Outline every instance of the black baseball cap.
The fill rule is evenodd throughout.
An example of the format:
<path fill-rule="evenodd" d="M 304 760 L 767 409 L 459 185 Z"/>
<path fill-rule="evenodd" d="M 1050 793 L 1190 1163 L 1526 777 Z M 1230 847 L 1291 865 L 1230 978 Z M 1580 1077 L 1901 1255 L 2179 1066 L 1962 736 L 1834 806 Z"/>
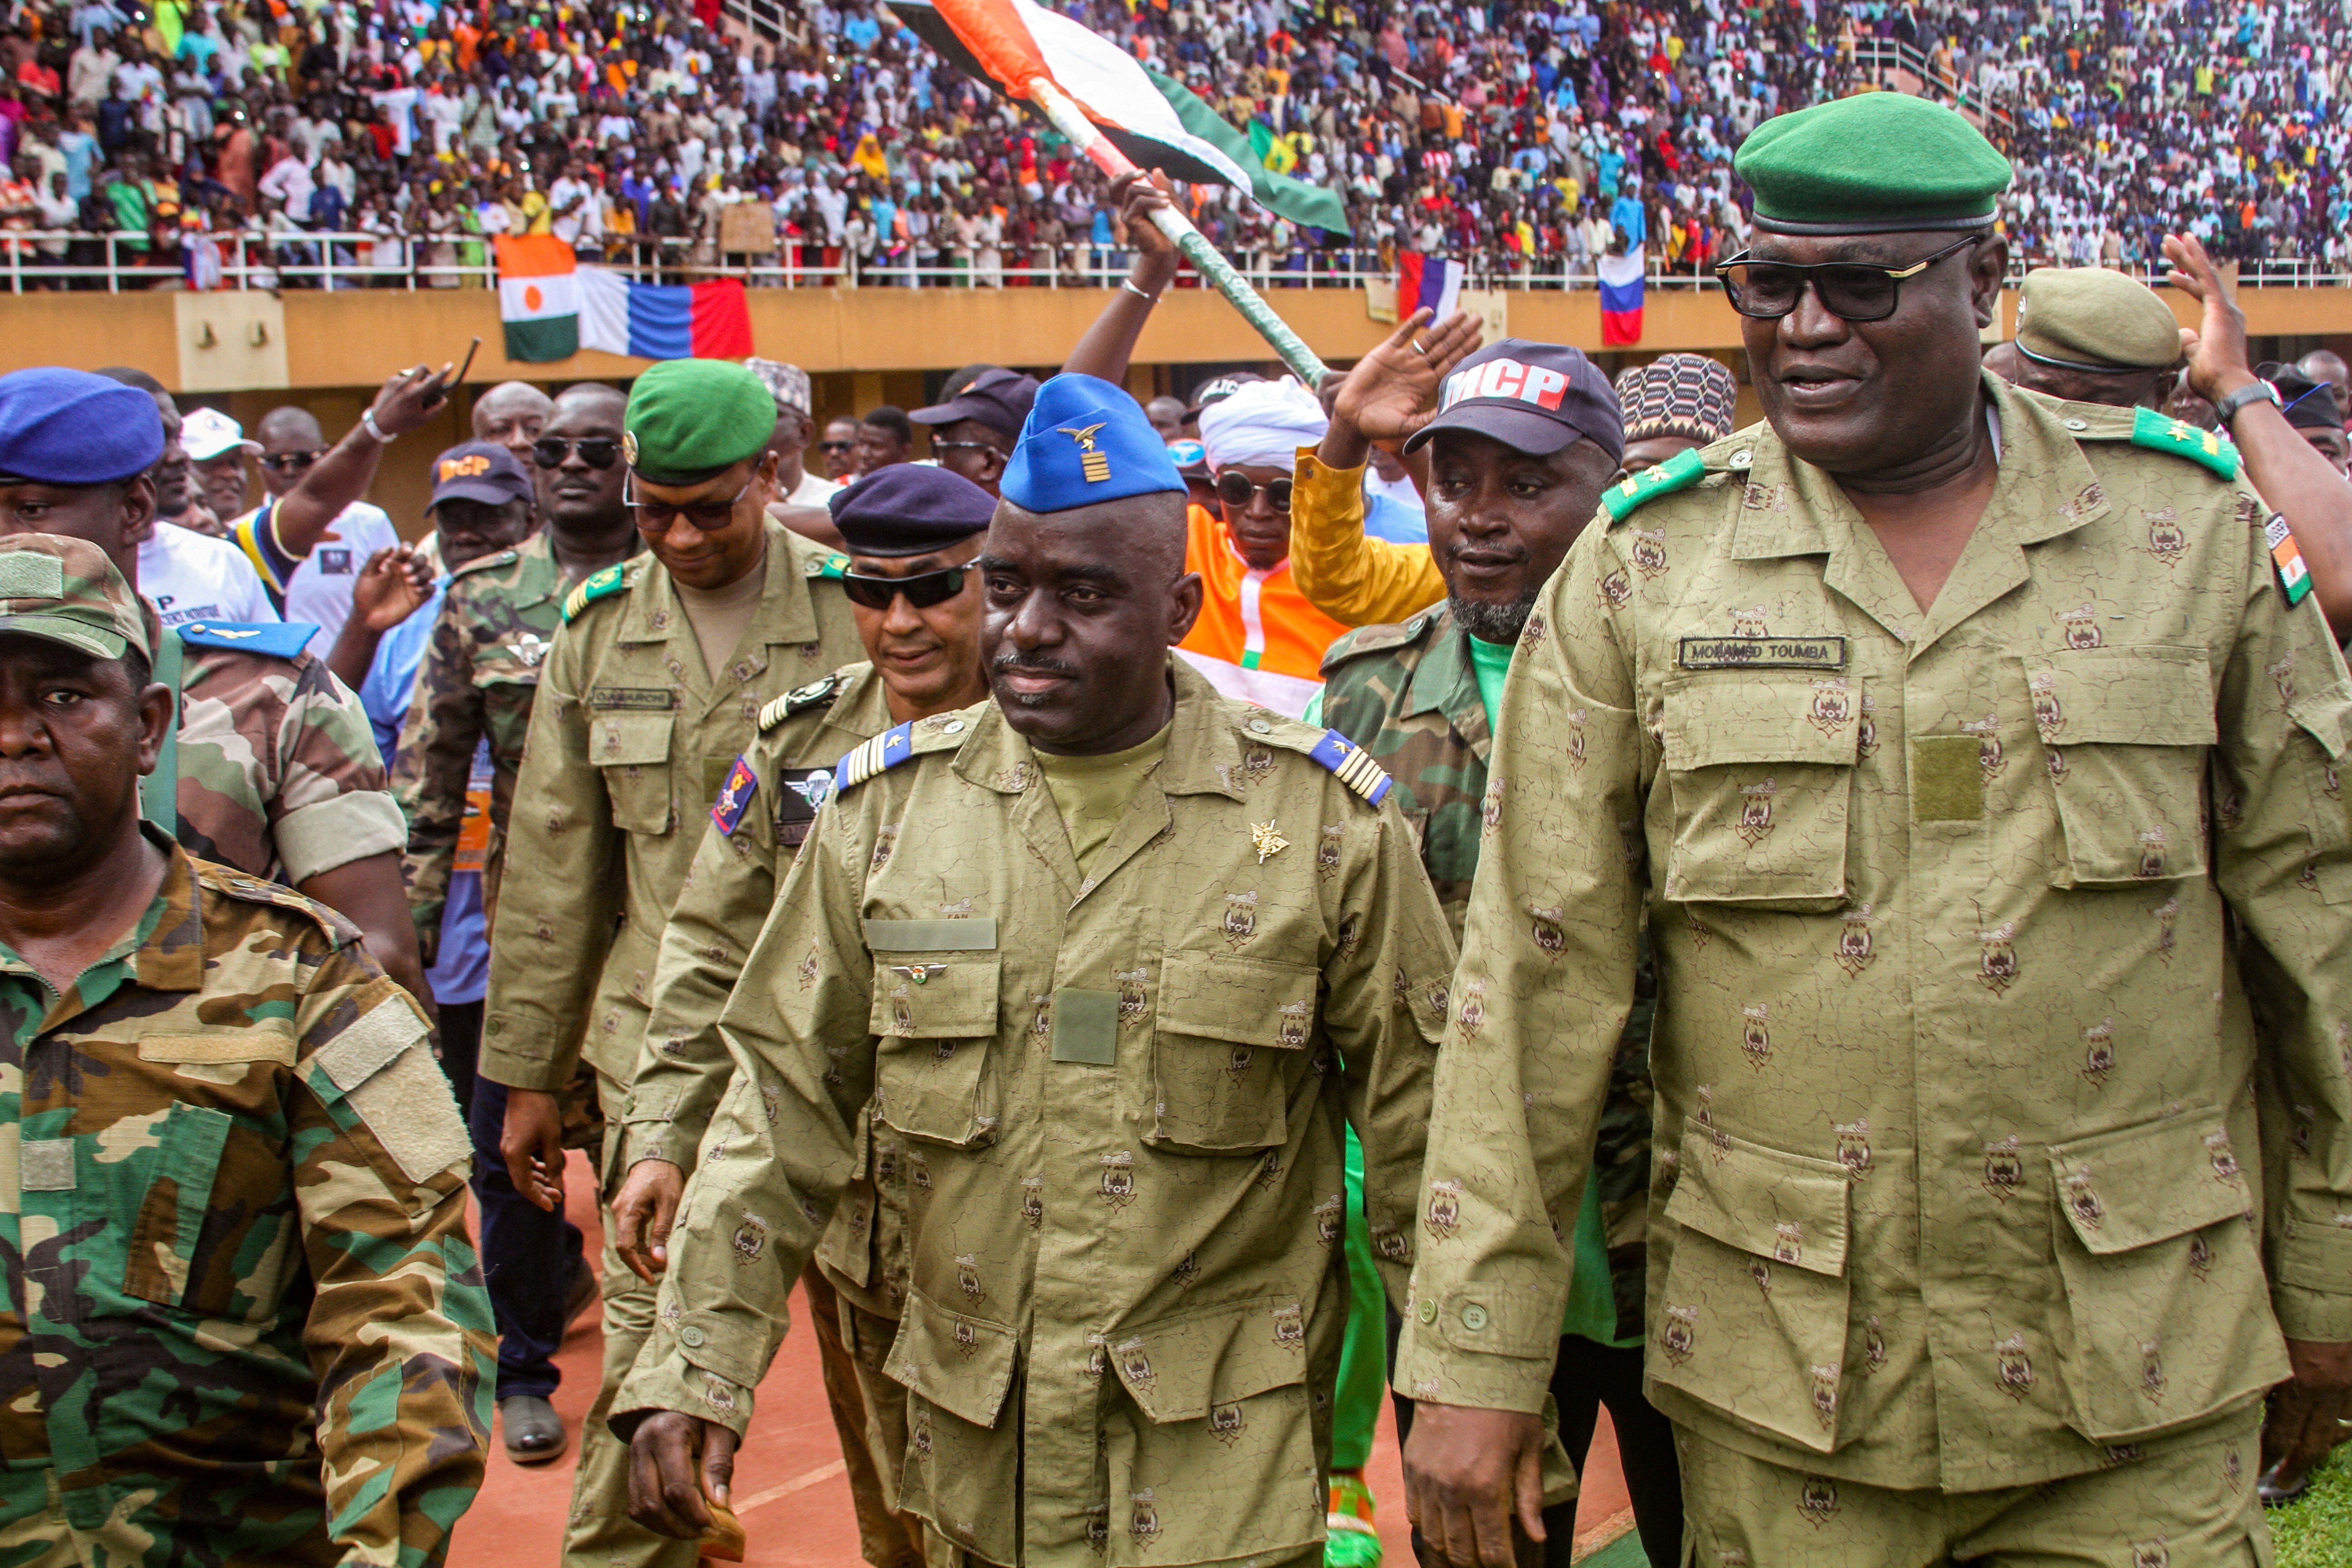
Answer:
<path fill-rule="evenodd" d="M 1531 456 L 1549 456 L 1580 438 L 1591 440 L 1613 460 L 1622 458 L 1624 444 L 1622 411 L 1609 378 L 1577 348 L 1510 337 L 1482 349 L 1464 361 L 1442 384 L 1439 414 L 1404 444 L 1406 453 L 1418 449 L 1441 430 L 1456 429 L 1486 437 Z"/>
<path fill-rule="evenodd" d="M 1202 384 L 1195 392 L 1183 415 L 1185 422 L 1196 424 L 1203 409 L 1236 393 L 1244 385 L 1265 381 L 1265 377 L 1255 373 L 1243 371 L 1214 378 Z"/>
<path fill-rule="evenodd" d="M 2271 383 L 2280 395 L 2282 410 L 2291 426 L 2300 428 L 2344 429 L 2344 420 L 2332 383 L 2314 379 L 2293 363 L 2266 363 L 2255 366 L 2255 374 Z"/>
<path fill-rule="evenodd" d="M 531 480 L 513 454 L 503 446 L 479 441 L 463 443 L 442 453 L 433 464 L 434 486 L 427 510 L 452 500 L 466 500 L 494 505 L 533 497 Z"/>
<path fill-rule="evenodd" d="M 1032 376 L 1000 366 L 982 372 L 946 403 L 912 411 L 907 416 L 912 423 L 937 427 L 966 420 L 976 421 L 1004 436 L 1009 447 L 1018 441 L 1036 396 L 1040 383 Z"/>

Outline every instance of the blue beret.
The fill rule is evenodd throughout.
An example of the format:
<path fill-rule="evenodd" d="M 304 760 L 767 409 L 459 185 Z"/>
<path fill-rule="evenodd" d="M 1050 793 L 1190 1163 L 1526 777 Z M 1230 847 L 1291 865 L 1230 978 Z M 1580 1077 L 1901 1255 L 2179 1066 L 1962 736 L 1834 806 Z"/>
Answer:
<path fill-rule="evenodd" d="M 1163 439 L 1131 396 L 1115 384 L 1082 374 L 1063 374 L 1042 384 L 1000 485 L 1003 498 L 1034 513 L 1055 512 L 1143 494 L 1187 491 Z"/>
<path fill-rule="evenodd" d="M 944 549 L 988 529 L 996 500 L 978 485 L 946 468 L 898 462 L 856 480 L 828 498 L 827 508 L 849 553 L 872 557 L 912 556 Z"/>
<path fill-rule="evenodd" d="M 163 452 L 163 426 L 158 406 L 150 393 L 86 372 L 45 365 L 0 376 L 0 476 L 56 485 L 102 485 L 136 477 L 155 463 Z"/>

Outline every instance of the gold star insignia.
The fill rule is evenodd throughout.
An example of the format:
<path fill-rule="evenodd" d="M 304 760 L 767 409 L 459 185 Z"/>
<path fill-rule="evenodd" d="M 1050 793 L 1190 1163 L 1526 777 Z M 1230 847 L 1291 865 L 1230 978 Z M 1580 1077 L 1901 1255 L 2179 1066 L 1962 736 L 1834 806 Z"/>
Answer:
<path fill-rule="evenodd" d="M 1257 853 L 1258 863 L 1262 865 L 1273 856 L 1288 847 L 1290 841 L 1279 834 L 1273 820 L 1261 824 L 1252 824 L 1251 830 L 1253 845 Z"/>

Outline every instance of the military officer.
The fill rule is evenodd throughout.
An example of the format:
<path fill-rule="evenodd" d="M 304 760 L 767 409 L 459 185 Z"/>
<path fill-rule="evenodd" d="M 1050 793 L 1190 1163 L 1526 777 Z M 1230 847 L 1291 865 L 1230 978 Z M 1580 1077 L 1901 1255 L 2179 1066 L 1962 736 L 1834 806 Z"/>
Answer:
<path fill-rule="evenodd" d="M 12 1067 L 0 1097 L 12 1164 L 0 1202 L 0 1241 L 12 1261 L 0 1300 L 0 1436 L 10 1459 L 0 1483 L 0 1558 L 30 1568 L 197 1563 L 437 1564 L 482 1476 L 492 1350 L 488 1313 L 465 1228 L 466 1134 L 429 1047 L 426 1021 L 330 909 L 239 870 L 194 858 L 141 818 L 137 787 L 173 734 L 172 692 L 151 679 L 154 622 L 102 550 L 79 539 L 23 532 L 0 542 L 0 983 Z"/>
<path fill-rule="evenodd" d="M 2344 1231 L 2352 1022 L 2352 830 L 2333 781 L 2352 732 L 2352 684 L 2288 545 L 2217 437 L 2155 417 L 2020 395 L 1976 367 L 2008 256 L 1991 224 L 2008 164 L 1955 112 L 1887 92 L 1836 100 L 1767 122 L 1738 157 L 1756 196 L 1756 245 L 1722 266 L 1767 422 L 1614 486 L 1527 623 L 1507 688 L 1485 805 L 1491 846 L 1473 891 L 1437 1094 L 1400 1384 L 1422 1404 L 1405 1458 L 1415 1514 L 1449 1562 L 1505 1564 L 1535 1499 L 1523 1481 L 1572 1261 L 1566 1247 L 1644 930 L 1659 969 L 1647 1387 L 1681 1437 L 1689 1562 L 1717 1563 L 2242 1563 L 2268 1555 L 2257 1500 L 2264 1391 L 2294 1373 L 2271 1446 L 2337 1412 L 2352 1363 L 2352 1243 Z M 2256 1137 L 2254 1078 L 2280 1085 L 2295 1125 Z"/>
<path fill-rule="evenodd" d="M 632 1509 L 656 1528 L 690 1537 L 708 1517 L 687 1455 L 699 1440 L 719 1493 L 775 1342 L 779 1304 L 856 1168 L 857 1127 L 868 1100 L 906 1163 L 908 1279 L 903 1321 L 884 1370 L 908 1390 L 901 1508 L 925 1521 L 931 1563 L 1073 1563 L 1320 1559 L 1330 1376 L 1346 1306 L 1340 1126 L 1363 1130 L 1372 1232 L 1392 1285 L 1410 1256 L 1409 1211 L 1450 938 L 1381 772 L 1339 736 L 1224 700 L 1171 652 L 1200 606 L 1201 584 L 1183 569 L 1185 490 L 1163 444 L 1123 390 L 1069 374 L 1040 389 L 979 564 L 985 595 L 982 645 L 996 701 L 897 726 L 846 757 L 721 1021 L 739 1064 L 688 1193 L 654 1332 L 614 1410 L 635 1429 Z"/>
<path fill-rule="evenodd" d="M 739 364 L 675 360 L 639 376 L 627 401 L 622 453 L 648 554 L 588 576 L 563 601 L 563 622 L 544 661 L 509 825 L 508 863 L 530 872 L 505 879 L 492 922 L 492 959 L 479 1075 L 508 1088 L 502 1150 L 515 1187 L 551 1211 L 560 1203 L 564 1127 L 555 1097 L 585 1059 L 608 1117 L 602 1169 L 607 1198 L 619 1181 L 618 1119 L 637 1061 L 661 931 L 739 753 L 750 743 L 761 708 L 856 658 L 862 649 L 839 580 L 845 563 L 766 518 L 776 460 L 766 450 L 778 411 L 765 385 Z M 607 1247 L 604 1269 L 605 1385 L 584 1429 L 566 1559 L 583 1563 L 691 1561 L 691 1551 L 636 1528 L 622 1505 L 626 1453 L 604 1427 L 604 1412 L 651 1318 L 652 1293 Z"/>
<path fill-rule="evenodd" d="M 892 727 L 987 700 L 979 656 L 980 574 L 974 566 L 995 501 L 976 485 L 942 468 L 897 464 L 830 498 L 830 516 L 849 549 L 850 569 L 842 578 L 868 658 L 769 704 L 706 836 L 666 929 L 624 1134 L 625 1184 L 614 1204 L 620 1255 L 647 1281 L 666 1264 L 667 1237 L 699 1141 L 735 1070 L 717 1019 L 741 972 L 742 952 L 765 921 L 782 878 L 830 789 L 838 758 Z M 868 1561 L 883 1568 L 921 1561 L 920 1530 L 892 1511 L 904 1442 L 904 1389 L 880 1373 L 881 1355 L 896 1334 L 904 1292 L 902 1151 L 893 1136 L 860 1114 L 858 1172 L 803 1280 Z"/>
<path fill-rule="evenodd" d="M 194 853 L 293 887 L 333 909 L 362 929 L 373 954 L 413 996 L 426 991 L 397 869 L 406 829 L 391 797 L 363 709 L 321 664 L 302 651 L 311 627 L 207 623 L 186 623 L 157 641 L 156 678 L 177 691 L 179 725 L 143 794 L 149 816 Z M 0 376 L 0 534 L 50 531 L 94 542 L 135 587 L 139 539 L 153 522 L 157 495 L 153 470 L 165 443 L 158 407 L 147 393 L 89 373 L 46 366 Z"/>

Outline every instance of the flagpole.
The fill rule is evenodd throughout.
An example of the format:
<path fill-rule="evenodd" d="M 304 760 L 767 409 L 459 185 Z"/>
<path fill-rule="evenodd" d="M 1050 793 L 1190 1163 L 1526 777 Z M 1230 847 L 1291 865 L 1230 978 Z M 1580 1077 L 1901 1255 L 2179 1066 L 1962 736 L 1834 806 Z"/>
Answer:
<path fill-rule="evenodd" d="M 1197 228 L 1171 205 L 1152 210 L 1152 220 L 1275 350 L 1286 365 L 1311 388 L 1327 374 L 1327 367 Z M 1084 152 L 1097 167 L 1113 178 L 1137 172 L 1137 167 L 1054 82 L 1041 76 L 1030 80 L 1027 94 L 1058 132 Z"/>

